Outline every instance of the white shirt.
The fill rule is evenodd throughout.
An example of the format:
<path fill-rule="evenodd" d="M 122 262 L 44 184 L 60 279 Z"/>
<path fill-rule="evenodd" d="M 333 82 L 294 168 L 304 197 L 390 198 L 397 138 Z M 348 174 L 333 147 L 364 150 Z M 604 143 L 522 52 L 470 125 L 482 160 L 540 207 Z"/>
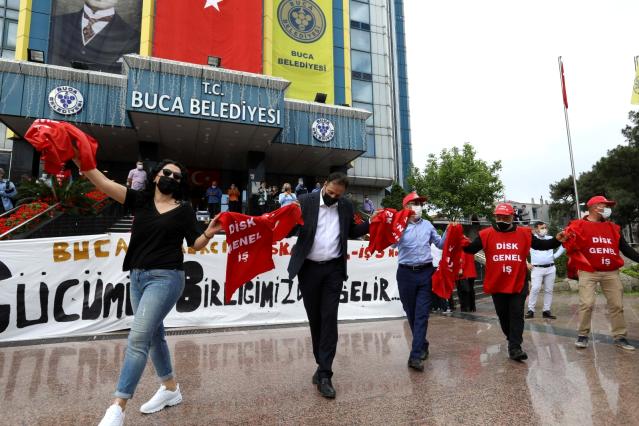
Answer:
<path fill-rule="evenodd" d="M 328 261 L 340 257 L 341 253 L 340 240 L 340 228 L 338 208 L 338 202 L 329 207 L 324 203 L 323 196 L 323 192 L 320 193 L 318 220 L 314 242 L 310 252 L 307 257 L 309 260 L 317 262 Z"/>
<path fill-rule="evenodd" d="M 554 260 L 561 256 L 564 252 L 563 245 L 555 252 L 552 250 L 536 250 L 532 249 L 530 250 L 531 260 L 532 265 L 546 265 L 554 263 Z M 533 233 L 533 238 L 538 238 L 544 240 L 548 240 L 553 238 L 547 235 L 543 237 Z"/>
<path fill-rule="evenodd" d="M 83 29 L 87 26 L 89 22 L 86 16 L 88 16 L 93 19 L 99 19 L 115 15 L 115 10 L 113 7 L 103 10 L 99 10 L 95 12 L 89 7 L 85 3 L 84 8 L 84 12 L 82 15 L 82 25 L 81 29 L 83 41 L 84 45 L 86 45 L 101 31 L 108 25 L 110 21 L 99 21 L 93 24 L 92 28 L 94 35 L 91 39 L 85 40 L 84 37 Z"/>

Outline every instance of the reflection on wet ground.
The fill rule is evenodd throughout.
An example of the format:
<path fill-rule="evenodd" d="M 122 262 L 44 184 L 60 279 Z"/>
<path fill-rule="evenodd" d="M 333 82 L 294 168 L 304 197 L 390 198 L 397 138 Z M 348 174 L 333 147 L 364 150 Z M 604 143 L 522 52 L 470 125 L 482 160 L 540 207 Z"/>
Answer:
<path fill-rule="evenodd" d="M 341 324 L 339 345 L 334 367 L 337 399 L 333 401 L 322 399 L 310 382 L 315 365 L 307 327 L 247 330 L 218 333 L 169 336 L 175 368 L 185 399 L 183 404 L 149 416 L 138 413 L 139 406 L 154 393 L 158 385 L 150 364 L 127 411 L 127 425 L 286 424 L 482 424 L 503 425 L 556 424 L 639 424 L 636 407 L 639 402 L 639 352 L 624 352 L 610 344 L 605 309 L 600 300 L 594 318 L 595 343 L 581 352 L 574 348 L 577 295 L 556 296 L 554 310 L 559 320 L 530 320 L 523 340 L 530 359 L 519 365 L 506 357 L 506 346 L 489 301 L 479 302 L 477 315 L 432 316 L 429 328 L 431 355 L 422 374 L 406 368 L 410 332 L 404 320 L 395 320 Z M 25 425 L 96 425 L 110 402 L 126 343 L 125 339 L 0 348 L 0 424 Z M 626 297 L 625 307 L 631 341 L 639 342 L 639 297 Z"/>

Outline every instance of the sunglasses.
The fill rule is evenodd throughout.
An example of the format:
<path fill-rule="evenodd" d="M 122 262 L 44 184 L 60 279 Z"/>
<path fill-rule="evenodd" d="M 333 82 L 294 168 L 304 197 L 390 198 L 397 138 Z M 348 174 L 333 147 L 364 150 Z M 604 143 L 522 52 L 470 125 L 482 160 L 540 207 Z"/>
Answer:
<path fill-rule="evenodd" d="M 177 172 L 175 172 L 172 170 L 167 168 L 163 168 L 162 171 L 163 176 L 168 177 L 173 177 L 175 180 L 180 181 L 182 178 L 183 177 L 181 173 Z"/>

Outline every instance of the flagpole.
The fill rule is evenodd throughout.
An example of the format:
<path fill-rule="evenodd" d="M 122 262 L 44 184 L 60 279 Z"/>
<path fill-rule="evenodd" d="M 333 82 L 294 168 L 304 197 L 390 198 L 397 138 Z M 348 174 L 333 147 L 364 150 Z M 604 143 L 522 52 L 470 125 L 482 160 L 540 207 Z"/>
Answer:
<path fill-rule="evenodd" d="M 567 99 L 566 95 L 565 82 L 563 72 L 563 67 L 562 58 L 560 55 L 558 58 L 560 80 L 562 88 L 565 120 L 567 136 L 571 167 L 572 171 L 573 183 L 575 195 L 577 219 L 581 218 L 580 217 L 580 207 L 576 176 L 574 162 L 573 150 L 572 146 L 571 137 L 568 114 L 567 109 Z"/>

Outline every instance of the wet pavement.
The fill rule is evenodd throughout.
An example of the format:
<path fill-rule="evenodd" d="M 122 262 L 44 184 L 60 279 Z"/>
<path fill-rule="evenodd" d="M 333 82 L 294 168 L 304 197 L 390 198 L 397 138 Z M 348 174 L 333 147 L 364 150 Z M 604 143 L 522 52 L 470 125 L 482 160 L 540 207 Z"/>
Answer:
<path fill-rule="evenodd" d="M 523 342 L 530 359 L 522 364 L 507 359 L 506 346 L 489 299 L 479 301 L 477 314 L 432 315 L 429 327 L 431 355 L 422 374 L 406 368 L 410 332 L 404 319 L 340 324 L 340 336 L 332 381 L 338 393 L 335 400 L 322 399 L 310 381 L 315 365 L 307 327 L 272 328 L 172 335 L 168 339 L 185 402 L 152 415 L 140 415 L 139 408 L 159 387 L 150 363 L 126 412 L 126 425 L 321 424 L 358 425 L 432 424 L 515 425 L 547 424 L 576 425 L 602 424 L 639 425 L 639 351 L 627 352 L 612 346 L 602 296 L 598 297 L 593 323 L 594 341 L 587 350 L 574 349 L 577 314 L 576 294 L 556 295 L 553 311 L 559 318 L 553 321 L 539 318 L 528 320 Z M 105 340 L 0 347 L 0 425 L 96 425 L 110 403 L 126 342 L 122 337 Z M 639 296 L 625 297 L 625 312 L 631 341 L 639 345 Z"/>

